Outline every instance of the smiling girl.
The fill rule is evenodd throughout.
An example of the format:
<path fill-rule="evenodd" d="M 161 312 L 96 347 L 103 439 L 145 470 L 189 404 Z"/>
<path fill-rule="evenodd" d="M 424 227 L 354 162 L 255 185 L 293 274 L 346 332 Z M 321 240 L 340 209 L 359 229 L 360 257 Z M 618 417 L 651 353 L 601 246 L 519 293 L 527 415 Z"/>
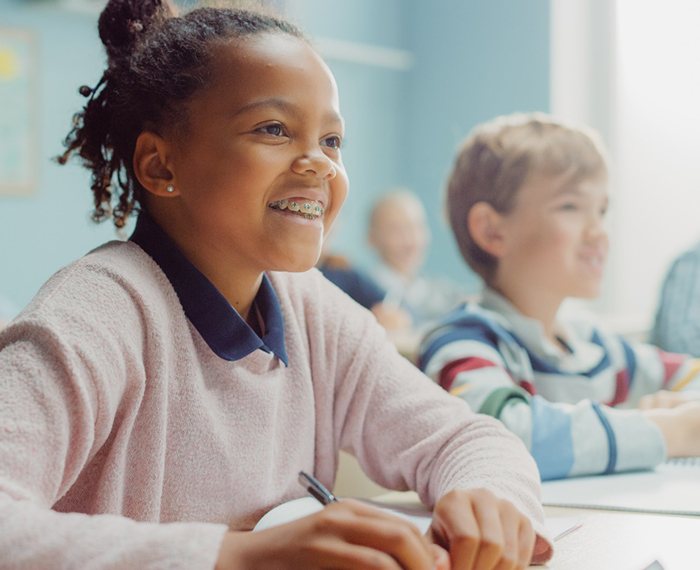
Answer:
<path fill-rule="evenodd" d="M 0 550 L 3 564 L 15 568 L 407 568 L 519 568 L 551 556 L 551 543 L 544 539 L 536 469 L 521 443 L 491 419 L 473 414 L 464 402 L 447 395 L 398 355 L 373 317 L 312 269 L 349 188 L 340 153 L 344 129 L 335 81 L 327 66 L 295 27 L 279 19 L 241 10 L 201 9 L 180 16 L 159 0 L 110 0 L 99 20 L 100 36 L 108 52 L 108 67 L 95 88 L 80 88 L 89 101 L 75 117 L 62 163 L 76 153 L 91 172 L 95 220 L 112 219 L 118 228 L 138 212 L 136 227 L 128 242 L 108 242 L 57 273 L 0 337 Z M 248 532 L 268 509 L 305 493 L 296 481 L 299 470 L 311 472 L 332 487 L 340 448 L 352 452 L 375 481 L 392 489 L 414 489 L 435 512 L 429 540 L 409 523 L 353 500 L 344 500 L 297 521 L 255 533 Z"/>

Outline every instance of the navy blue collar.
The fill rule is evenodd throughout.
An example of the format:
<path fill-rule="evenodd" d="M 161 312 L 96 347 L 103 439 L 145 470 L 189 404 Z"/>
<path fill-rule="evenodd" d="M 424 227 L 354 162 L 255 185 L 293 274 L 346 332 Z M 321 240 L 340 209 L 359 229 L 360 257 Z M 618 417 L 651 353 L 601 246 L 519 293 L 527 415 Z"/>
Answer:
<path fill-rule="evenodd" d="M 264 324 L 264 333 L 261 339 L 209 280 L 187 259 L 168 235 L 145 212 L 141 212 L 130 240 L 138 245 L 157 263 L 172 285 L 188 318 L 212 350 L 222 359 L 233 361 L 243 358 L 257 349 L 273 353 L 288 366 L 284 335 L 284 323 L 278 298 L 267 276 L 263 275 L 262 283 L 255 298 L 252 310 L 257 306 Z"/>

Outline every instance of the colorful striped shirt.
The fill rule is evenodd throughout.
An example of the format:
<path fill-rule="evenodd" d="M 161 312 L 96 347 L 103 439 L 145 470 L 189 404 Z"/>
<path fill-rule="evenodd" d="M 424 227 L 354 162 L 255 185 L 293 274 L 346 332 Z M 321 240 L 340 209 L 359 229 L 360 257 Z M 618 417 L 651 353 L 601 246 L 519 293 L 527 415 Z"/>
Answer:
<path fill-rule="evenodd" d="M 564 351 L 547 340 L 540 323 L 521 314 L 505 298 L 487 288 L 479 304 L 469 303 L 453 311 L 425 337 L 420 352 L 419 367 L 450 393 L 467 401 L 473 409 L 498 418 L 523 440 L 535 459 L 543 480 L 573 476 L 652 468 L 665 459 L 665 444 L 659 429 L 634 408 L 642 396 L 661 390 L 700 389 L 700 361 L 681 355 L 664 352 L 649 344 L 631 343 L 584 320 L 559 323 Z"/>

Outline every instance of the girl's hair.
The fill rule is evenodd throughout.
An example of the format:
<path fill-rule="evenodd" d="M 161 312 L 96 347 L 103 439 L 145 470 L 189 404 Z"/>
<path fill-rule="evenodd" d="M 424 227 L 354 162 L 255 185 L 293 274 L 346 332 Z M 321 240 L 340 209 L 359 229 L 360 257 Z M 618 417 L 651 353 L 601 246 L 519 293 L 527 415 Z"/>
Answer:
<path fill-rule="evenodd" d="M 467 264 L 489 284 L 497 268 L 497 259 L 477 245 L 470 234 L 467 221 L 470 210 L 478 202 L 488 202 L 498 213 L 507 214 L 513 209 L 519 190 L 531 176 L 562 177 L 565 183 L 573 184 L 607 175 L 607 162 L 605 150 L 597 134 L 585 128 L 569 126 L 541 113 L 518 114 L 500 117 L 477 126 L 461 145 L 448 180 L 446 196 L 447 215 L 461 253 Z"/>
<path fill-rule="evenodd" d="M 111 218 L 118 229 L 123 227 L 132 211 L 143 207 L 144 189 L 135 177 L 132 159 L 137 138 L 144 129 L 160 133 L 167 127 L 186 124 L 185 103 L 199 90 L 211 81 L 213 48 L 230 40 L 263 33 L 281 33 L 304 39 L 300 30 L 288 22 L 270 15 L 241 9 L 200 8 L 180 16 L 168 0 L 110 0 L 100 15 L 98 29 L 108 57 L 107 67 L 94 89 L 83 85 L 78 92 L 89 99 L 83 109 L 74 115 L 72 129 L 64 141 L 67 150 L 56 160 L 64 165 L 75 151 L 91 173 L 91 187 L 94 198 L 93 220 L 99 222 Z"/>

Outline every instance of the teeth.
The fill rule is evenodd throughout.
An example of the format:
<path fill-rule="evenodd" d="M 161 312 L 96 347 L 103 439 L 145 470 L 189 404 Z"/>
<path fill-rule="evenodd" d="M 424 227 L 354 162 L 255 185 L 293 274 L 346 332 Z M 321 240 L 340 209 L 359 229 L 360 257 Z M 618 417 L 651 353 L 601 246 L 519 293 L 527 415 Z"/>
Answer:
<path fill-rule="evenodd" d="M 286 209 L 292 212 L 298 213 L 308 219 L 314 219 L 323 215 L 325 211 L 319 203 L 315 202 L 300 202 L 293 200 L 289 200 L 283 199 L 269 204 L 270 207 L 274 209 L 284 210 Z"/>

